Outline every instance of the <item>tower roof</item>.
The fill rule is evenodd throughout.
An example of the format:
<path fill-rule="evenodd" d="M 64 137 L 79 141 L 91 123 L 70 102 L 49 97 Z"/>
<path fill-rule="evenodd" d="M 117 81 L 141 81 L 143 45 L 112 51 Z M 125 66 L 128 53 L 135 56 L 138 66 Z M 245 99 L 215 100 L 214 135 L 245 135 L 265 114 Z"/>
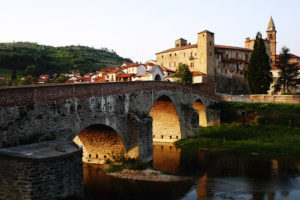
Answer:
<path fill-rule="evenodd" d="M 269 22 L 268 26 L 267 31 L 276 31 L 276 30 L 272 16 L 269 21 Z"/>

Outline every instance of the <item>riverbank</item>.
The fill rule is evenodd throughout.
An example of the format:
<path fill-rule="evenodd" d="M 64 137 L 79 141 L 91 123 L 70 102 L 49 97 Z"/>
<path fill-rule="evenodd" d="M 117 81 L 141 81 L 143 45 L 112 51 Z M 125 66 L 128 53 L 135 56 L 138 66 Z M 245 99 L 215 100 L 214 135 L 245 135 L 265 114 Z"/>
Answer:
<path fill-rule="evenodd" d="M 287 127 L 276 125 L 250 125 L 233 123 L 231 124 L 224 124 L 217 126 L 204 128 L 200 128 L 198 137 L 181 140 L 176 142 L 176 146 L 182 148 L 208 148 L 206 149 L 225 152 L 257 155 L 278 156 L 300 156 L 300 127 Z"/>
<path fill-rule="evenodd" d="M 147 168 L 149 169 L 141 170 L 135 170 L 123 169 L 122 171 L 107 173 L 105 174 L 112 176 L 123 179 L 137 180 L 155 182 L 170 182 L 187 181 L 192 180 L 192 178 L 172 175 L 162 173 L 162 172 L 151 169 Z"/>

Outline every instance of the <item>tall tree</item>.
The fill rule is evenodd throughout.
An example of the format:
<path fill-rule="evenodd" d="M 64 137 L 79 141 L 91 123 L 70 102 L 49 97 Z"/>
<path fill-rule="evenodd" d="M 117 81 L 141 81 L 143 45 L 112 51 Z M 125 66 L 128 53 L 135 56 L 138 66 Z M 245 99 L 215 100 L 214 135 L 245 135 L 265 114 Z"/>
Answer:
<path fill-rule="evenodd" d="M 258 32 L 256 36 L 255 44 L 254 45 L 254 49 L 251 56 L 250 61 L 248 68 L 247 75 L 247 79 L 249 87 L 250 93 L 255 94 L 266 94 L 269 89 L 270 89 L 270 85 L 272 82 L 272 76 L 269 57 L 266 52 L 264 41 L 260 32 Z"/>
<path fill-rule="evenodd" d="M 298 68 L 297 63 L 289 63 L 290 57 L 289 49 L 285 47 L 283 47 L 280 54 L 279 59 L 279 60 L 276 65 L 280 71 L 279 72 L 279 77 L 274 86 L 275 92 L 276 93 L 283 89 L 284 94 L 285 93 L 289 91 L 290 89 L 295 88 L 296 88 L 296 86 L 298 78 Z"/>
<path fill-rule="evenodd" d="M 179 78 L 177 82 L 185 84 L 190 85 L 193 83 L 193 79 L 192 74 L 189 69 L 189 66 L 185 64 L 180 63 L 176 71 L 176 73 L 178 77 Z"/>

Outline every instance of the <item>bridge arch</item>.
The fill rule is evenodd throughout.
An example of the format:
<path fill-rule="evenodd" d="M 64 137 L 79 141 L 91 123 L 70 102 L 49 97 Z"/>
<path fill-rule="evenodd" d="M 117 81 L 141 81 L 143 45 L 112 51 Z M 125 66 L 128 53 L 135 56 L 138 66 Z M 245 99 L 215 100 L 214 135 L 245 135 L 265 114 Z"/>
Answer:
<path fill-rule="evenodd" d="M 125 156 L 126 152 L 125 143 L 120 134 L 115 130 L 111 127 L 103 124 L 94 124 L 89 126 L 76 135 L 72 142 L 83 148 L 83 154 L 82 158 L 83 162 L 98 164 L 102 164 L 109 160 L 117 160 L 121 159 Z"/>
<path fill-rule="evenodd" d="M 155 81 L 162 81 L 162 79 L 160 75 L 158 73 L 155 77 Z"/>
<path fill-rule="evenodd" d="M 150 109 L 149 114 L 152 118 L 152 133 L 153 141 L 156 142 L 173 142 L 182 138 L 180 120 L 180 116 L 178 113 L 178 109 L 176 109 L 176 106 L 168 95 L 161 95 L 155 100 Z"/>
<path fill-rule="evenodd" d="M 208 125 L 207 120 L 207 116 L 206 107 L 202 100 L 199 98 L 195 100 L 193 104 L 193 108 L 198 111 L 199 117 L 199 126 L 202 127 L 207 127 Z"/>

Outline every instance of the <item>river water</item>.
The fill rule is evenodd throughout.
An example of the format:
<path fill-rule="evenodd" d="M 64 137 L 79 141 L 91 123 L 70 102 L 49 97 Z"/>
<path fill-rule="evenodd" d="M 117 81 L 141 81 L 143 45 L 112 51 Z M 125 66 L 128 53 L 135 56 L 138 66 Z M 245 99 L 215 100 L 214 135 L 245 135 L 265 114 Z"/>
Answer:
<path fill-rule="evenodd" d="M 300 199 L 300 159 L 290 158 L 266 158 L 259 156 L 240 155 L 212 152 L 201 152 L 194 150 L 186 150 L 178 149 L 171 145 L 154 144 L 153 153 L 153 168 L 157 170 L 171 174 L 192 177 L 192 180 L 183 182 L 170 182 L 166 183 L 158 182 L 151 182 L 131 180 L 124 180 L 105 175 L 97 165 L 84 164 L 85 199 L 91 200 L 110 199 L 116 200 L 117 199 L 132 200 L 137 199 L 146 200 L 150 199 L 179 200 L 240 200 L 280 200 L 284 199 L 291 200 L 296 200 Z"/>

